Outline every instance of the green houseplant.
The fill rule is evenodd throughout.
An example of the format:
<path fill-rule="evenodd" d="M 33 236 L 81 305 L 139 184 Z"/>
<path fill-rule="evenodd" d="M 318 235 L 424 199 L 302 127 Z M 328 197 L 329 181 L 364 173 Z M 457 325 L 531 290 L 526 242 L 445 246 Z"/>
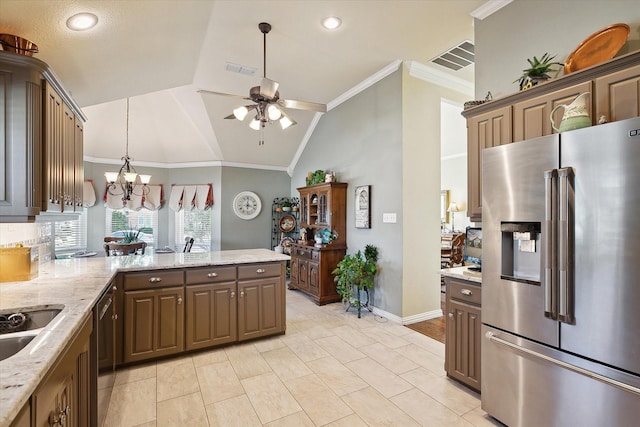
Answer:
<path fill-rule="evenodd" d="M 550 57 L 548 53 L 546 53 L 539 59 L 535 56 L 531 59 L 526 59 L 530 65 L 530 68 L 524 69 L 522 76 L 515 80 L 514 83 L 519 82 L 520 91 L 536 85 L 541 81 L 549 79 L 550 77 L 548 73 L 553 72 L 557 72 L 560 70 L 552 68 L 555 66 L 561 66 L 565 65 L 559 62 L 554 62 L 555 55 Z"/>
<path fill-rule="evenodd" d="M 377 262 L 378 258 L 378 248 L 372 245 L 366 245 L 363 256 L 361 250 L 352 255 L 348 254 L 337 264 L 337 268 L 332 272 L 336 286 L 337 293 L 342 296 L 342 302 L 348 304 L 347 311 L 352 305 L 358 308 L 358 317 L 361 318 L 361 309 L 363 306 L 368 308 L 368 292 L 373 286 L 375 276 L 378 270 Z M 361 300 L 361 296 L 363 291 L 367 294 L 367 300 L 364 304 Z"/>

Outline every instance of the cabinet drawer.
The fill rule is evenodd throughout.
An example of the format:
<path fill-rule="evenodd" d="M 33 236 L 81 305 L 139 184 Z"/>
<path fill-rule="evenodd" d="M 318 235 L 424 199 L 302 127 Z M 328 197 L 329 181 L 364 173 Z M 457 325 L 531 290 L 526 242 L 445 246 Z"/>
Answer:
<path fill-rule="evenodd" d="M 124 276 L 124 289 L 127 290 L 148 289 L 179 285 L 184 285 L 184 274 L 183 270 L 158 270 L 136 273 L 126 273 Z"/>
<path fill-rule="evenodd" d="M 311 253 L 311 259 L 318 261 L 320 257 L 320 252 L 315 250 L 312 250 Z"/>
<path fill-rule="evenodd" d="M 281 263 L 266 263 L 264 264 L 254 264 L 243 266 L 238 266 L 238 280 L 253 279 L 267 277 L 279 276 L 281 273 Z"/>
<path fill-rule="evenodd" d="M 471 282 L 457 281 L 450 278 L 446 292 L 447 292 L 447 296 L 453 299 L 479 305 L 481 304 L 481 287 L 470 283 Z"/>
<path fill-rule="evenodd" d="M 296 256 L 300 258 L 309 259 L 311 259 L 313 253 L 318 253 L 310 248 L 294 246 L 292 250 L 292 256 Z"/>
<path fill-rule="evenodd" d="M 236 277 L 236 266 L 227 266 L 225 267 L 190 268 L 186 270 L 186 284 L 211 283 L 230 281 L 235 281 Z"/>

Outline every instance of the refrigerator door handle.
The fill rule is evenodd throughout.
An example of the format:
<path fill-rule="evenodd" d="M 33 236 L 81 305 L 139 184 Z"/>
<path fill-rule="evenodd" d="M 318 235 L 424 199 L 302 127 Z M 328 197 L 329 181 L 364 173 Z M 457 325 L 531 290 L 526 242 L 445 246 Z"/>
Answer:
<path fill-rule="evenodd" d="M 556 320 L 558 314 L 556 298 L 557 294 L 557 223 L 556 218 L 557 206 L 557 177 L 558 173 L 556 169 L 552 169 L 544 172 L 545 186 L 545 219 L 543 229 L 544 253 L 544 311 L 545 317 Z"/>
<path fill-rule="evenodd" d="M 517 353 L 525 354 L 542 360 L 588 377 L 633 394 L 640 396 L 640 389 L 631 385 L 624 383 L 563 361 L 515 344 L 501 338 L 492 331 L 487 331 L 485 336 L 489 341 L 508 348 Z"/>
<path fill-rule="evenodd" d="M 573 175 L 573 169 L 569 167 L 558 169 L 559 184 L 558 193 L 559 204 L 558 209 L 558 270 L 559 274 L 558 287 L 558 320 L 570 324 L 574 324 L 573 305 L 573 294 L 574 288 L 572 267 L 574 262 L 571 258 L 573 251 L 570 246 L 572 242 L 573 212 L 573 195 L 571 183 Z"/>

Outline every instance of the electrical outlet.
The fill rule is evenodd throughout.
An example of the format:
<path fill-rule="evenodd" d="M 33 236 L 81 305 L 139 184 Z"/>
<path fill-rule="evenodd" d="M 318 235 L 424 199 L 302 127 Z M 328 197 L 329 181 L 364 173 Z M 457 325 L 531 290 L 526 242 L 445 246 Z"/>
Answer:
<path fill-rule="evenodd" d="M 383 213 L 383 223 L 396 223 L 397 221 L 397 217 L 396 213 Z"/>

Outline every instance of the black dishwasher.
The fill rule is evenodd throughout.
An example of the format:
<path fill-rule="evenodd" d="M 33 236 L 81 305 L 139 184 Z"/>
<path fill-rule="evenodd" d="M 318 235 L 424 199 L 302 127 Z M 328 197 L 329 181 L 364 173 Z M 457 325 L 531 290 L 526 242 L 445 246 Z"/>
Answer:
<path fill-rule="evenodd" d="M 91 362 L 92 373 L 91 377 L 92 399 L 92 425 L 100 427 L 104 424 L 115 380 L 115 315 L 115 293 L 116 287 L 110 283 L 94 307 L 94 326 L 92 338 L 93 355 Z"/>

